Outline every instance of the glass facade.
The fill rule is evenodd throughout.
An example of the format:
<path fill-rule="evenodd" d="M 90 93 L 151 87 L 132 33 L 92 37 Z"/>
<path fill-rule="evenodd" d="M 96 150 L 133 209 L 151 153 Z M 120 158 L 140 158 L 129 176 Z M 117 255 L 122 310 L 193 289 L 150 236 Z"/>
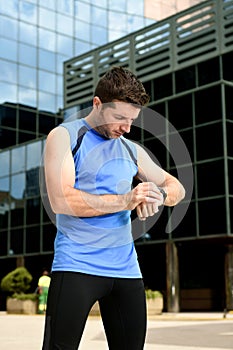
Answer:
<path fill-rule="evenodd" d="M 149 24 L 155 21 L 144 17 L 144 0 L 137 1 L 136 9 L 131 0 L 119 2 L 107 0 L 103 1 L 59 0 L 11 0 L 0 2 L 0 103 L 3 107 L 0 112 L 0 128 L 3 136 L 0 147 L 3 148 L 37 138 L 47 133 L 49 129 L 60 122 L 59 118 L 63 107 L 63 62 L 70 58 L 83 53 Z M 43 124 L 48 118 L 48 128 Z M 53 117 L 55 121 L 50 122 Z"/>

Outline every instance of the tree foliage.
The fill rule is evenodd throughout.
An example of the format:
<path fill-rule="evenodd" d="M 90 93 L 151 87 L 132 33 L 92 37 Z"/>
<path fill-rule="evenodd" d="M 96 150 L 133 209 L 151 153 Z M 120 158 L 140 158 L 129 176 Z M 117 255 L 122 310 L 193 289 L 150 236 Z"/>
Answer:
<path fill-rule="evenodd" d="M 30 285 L 32 280 L 32 276 L 29 272 L 25 267 L 19 267 L 7 274 L 1 281 L 1 289 L 6 292 L 10 294 L 19 293 L 25 293 L 30 287 Z"/>

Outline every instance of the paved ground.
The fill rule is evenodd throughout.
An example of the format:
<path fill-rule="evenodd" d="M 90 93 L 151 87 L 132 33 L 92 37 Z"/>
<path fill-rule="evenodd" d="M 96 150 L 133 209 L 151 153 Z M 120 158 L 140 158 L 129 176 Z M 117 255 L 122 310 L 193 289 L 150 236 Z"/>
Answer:
<path fill-rule="evenodd" d="M 233 349 L 233 314 L 228 314 L 224 320 L 223 314 L 219 313 L 208 314 L 188 313 L 171 314 L 165 313 L 161 315 L 152 317 L 148 320 L 148 329 L 145 350 L 226 350 Z M 44 316 L 38 315 L 10 315 L 0 312 L 0 350 L 40 350 L 42 338 L 44 321 Z M 106 340 L 101 321 L 99 317 L 90 316 L 88 320 L 79 350 L 107 350 Z"/>

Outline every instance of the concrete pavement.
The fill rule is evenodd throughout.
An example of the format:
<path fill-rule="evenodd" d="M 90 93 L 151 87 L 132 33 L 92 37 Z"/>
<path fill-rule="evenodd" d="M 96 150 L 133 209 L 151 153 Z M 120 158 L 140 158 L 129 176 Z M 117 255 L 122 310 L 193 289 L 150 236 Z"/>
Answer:
<path fill-rule="evenodd" d="M 163 313 L 162 315 L 154 316 L 149 318 L 147 336 L 145 350 L 226 350 L 233 349 L 233 315 L 228 313 L 224 320 L 223 313 L 181 313 L 175 314 Z M 38 315 L 9 315 L 0 311 L 0 350 L 40 350 L 43 333 L 44 320 L 44 316 Z M 106 350 L 108 349 L 102 323 L 100 317 L 89 316 L 79 350 Z"/>

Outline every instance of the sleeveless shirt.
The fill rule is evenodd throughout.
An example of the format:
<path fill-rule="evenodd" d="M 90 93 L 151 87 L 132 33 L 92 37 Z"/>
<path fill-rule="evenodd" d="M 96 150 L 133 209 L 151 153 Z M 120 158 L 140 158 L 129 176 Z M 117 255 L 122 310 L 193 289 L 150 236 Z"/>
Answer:
<path fill-rule="evenodd" d="M 111 277 L 128 278 L 141 278 L 141 274 L 135 249 L 131 231 L 131 213 L 127 209 L 122 211 L 93 217 L 79 217 L 70 215 L 58 214 L 56 218 L 57 234 L 55 240 L 55 247 L 54 258 L 52 266 L 52 271 L 73 271 L 95 275 Z M 71 148 L 73 156 L 75 168 L 75 181 L 74 188 L 96 195 L 111 194 L 124 194 L 130 191 L 133 179 L 137 172 L 136 153 L 136 149 L 133 143 L 122 136 L 116 139 L 110 139 L 105 137 L 90 127 L 84 119 L 80 119 L 70 122 L 65 122 L 60 125 L 69 131 Z"/>

